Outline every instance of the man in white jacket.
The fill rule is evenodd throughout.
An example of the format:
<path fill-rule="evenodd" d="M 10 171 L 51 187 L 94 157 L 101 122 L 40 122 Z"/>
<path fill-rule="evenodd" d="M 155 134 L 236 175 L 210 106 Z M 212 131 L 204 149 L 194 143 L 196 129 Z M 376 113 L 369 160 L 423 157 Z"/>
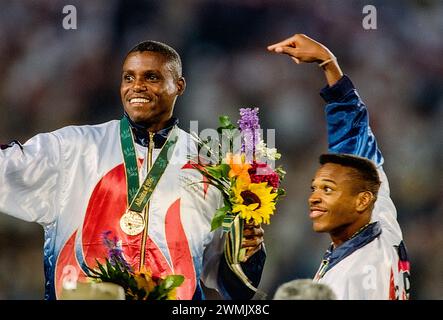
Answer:
<path fill-rule="evenodd" d="M 38 134 L 22 145 L 17 142 L 2 146 L 0 152 L 0 212 L 28 221 L 37 222 L 43 226 L 45 234 L 44 251 L 45 299 L 59 298 L 63 287 L 83 278 L 88 274 L 88 267 L 94 268 L 98 258 L 102 263 L 107 254 L 102 237 L 109 234 L 118 238 L 118 245 L 130 266 L 136 271 L 148 269 L 156 278 L 176 273 L 184 275 L 185 281 L 177 290 L 177 299 L 204 299 L 201 283 L 216 290 L 226 299 L 249 299 L 255 294 L 227 267 L 223 254 L 224 237 L 219 231 L 211 232 L 211 218 L 222 202 L 221 194 L 214 187 L 198 183 L 202 178 L 199 172 L 188 164 L 189 156 L 197 156 L 197 151 L 188 134 L 177 127 L 178 120 L 173 117 L 175 100 L 186 90 L 180 57 L 176 51 L 167 45 L 153 41 L 145 41 L 134 47 L 124 59 L 120 91 L 125 113 L 123 118 L 92 126 L 69 126 L 50 133 Z M 264 265 L 263 230 L 259 227 L 250 226 L 245 229 L 244 247 L 248 249 L 243 268 L 254 286 L 258 285 Z"/>
<path fill-rule="evenodd" d="M 335 57 L 329 49 L 312 39 L 302 34 L 297 34 L 285 40 L 268 47 L 268 50 L 289 55 L 297 64 L 303 62 L 317 62 L 324 72 L 328 85 L 320 93 L 327 103 L 325 109 L 328 131 L 329 154 L 320 156 L 320 167 L 316 173 L 311 186 L 312 192 L 309 198 L 310 214 L 315 232 L 327 232 L 331 236 L 332 244 L 325 254 L 314 281 L 328 285 L 335 293 L 338 299 L 409 299 L 409 264 L 399 225 L 396 219 L 396 209 L 390 197 L 388 181 L 382 167 L 383 158 L 369 125 L 368 112 L 350 79 L 342 73 Z"/>

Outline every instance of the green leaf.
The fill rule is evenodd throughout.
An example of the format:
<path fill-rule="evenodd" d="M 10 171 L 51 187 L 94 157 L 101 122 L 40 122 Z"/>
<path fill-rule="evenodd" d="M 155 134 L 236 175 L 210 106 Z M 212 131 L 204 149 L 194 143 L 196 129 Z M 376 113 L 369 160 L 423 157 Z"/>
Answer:
<path fill-rule="evenodd" d="M 119 261 L 115 261 L 115 265 L 114 266 L 115 270 L 119 273 L 122 273 L 123 272 L 121 268 L 120 267 L 120 263 Z"/>
<path fill-rule="evenodd" d="M 161 284 L 160 286 L 165 290 L 170 291 L 176 287 L 180 286 L 184 281 L 184 279 L 185 279 L 183 275 L 168 275 Z"/>
<path fill-rule="evenodd" d="M 228 127 L 232 125 L 232 123 L 229 117 L 229 116 L 224 115 L 219 117 L 219 123 L 222 128 L 224 128 Z"/>
<path fill-rule="evenodd" d="M 94 269 L 89 267 L 90 266 L 86 266 L 88 270 L 91 274 L 93 274 L 92 278 L 93 277 L 96 278 L 100 278 L 101 274 L 100 272 Z"/>
<path fill-rule="evenodd" d="M 281 197 L 286 195 L 286 191 L 282 188 L 278 188 L 277 191 L 278 197 Z"/>
<path fill-rule="evenodd" d="M 208 174 L 209 173 L 214 179 L 228 178 L 228 175 L 230 170 L 230 166 L 226 164 L 219 164 L 221 165 L 213 166 L 208 166 L 205 168 Z"/>
<path fill-rule="evenodd" d="M 280 181 L 283 180 L 286 174 L 286 171 L 281 167 L 283 166 L 280 166 L 276 168 L 275 171 L 278 174 Z"/>
<path fill-rule="evenodd" d="M 218 170 L 218 166 L 213 166 L 215 167 L 206 167 L 206 171 L 214 178 L 216 179 L 220 179 L 221 177 L 221 173 L 219 169 Z"/>
<path fill-rule="evenodd" d="M 115 274 L 115 270 L 114 267 L 113 267 L 108 259 L 106 259 L 106 265 L 108 273 L 108 274 L 111 279 L 114 278 Z"/>
<path fill-rule="evenodd" d="M 107 271 L 106 270 L 100 262 L 96 259 L 97 265 L 100 270 L 102 274 L 102 276 L 107 277 L 108 275 Z"/>
<path fill-rule="evenodd" d="M 228 116 L 224 115 L 219 117 L 219 121 L 220 127 L 217 128 L 217 132 L 220 134 L 222 134 L 223 130 L 229 129 L 228 130 L 236 129 L 236 127 L 232 122 Z"/>
<path fill-rule="evenodd" d="M 225 217 L 227 213 L 231 209 L 230 206 L 225 206 L 223 207 L 218 209 L 215 214 L 211 222 L 211 231 L 213 231 L 222 226 L 223 220 Z"/>
<path fill-rule="evenodd" d="M 163 280 L 161 282 L 149 296 L 149 299 L 163 300 L 167 299 L 167 296 L 170 291 L 179 286 L 184 282 L 184 276 L 180 275 L 169 275 Z"/>
<path fill-rule="evenodd" d="M 229 197 L 224 197 L 223 202 L 224 200 L 224 205 L 230 208 L 229 209 L 228 211 L 231 211 L 232 209 L 232 205 L 229 195 L 227 196 Z"/>
<path fill-rule="evenodd" d="M 229 173 L 231 169 L 229 165 L 227 164 L 220 164 L 219 166 L 223 177 L 228 177 Z"/>

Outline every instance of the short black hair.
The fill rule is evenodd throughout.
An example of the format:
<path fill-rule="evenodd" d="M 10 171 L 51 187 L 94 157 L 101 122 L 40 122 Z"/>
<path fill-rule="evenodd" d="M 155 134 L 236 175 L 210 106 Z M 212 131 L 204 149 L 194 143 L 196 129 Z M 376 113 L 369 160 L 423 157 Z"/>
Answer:
<path fill-rule="evenodd" d="M 181 57 L 175 49 L 168 45 L 164 43 L 152 40 L 148 40 L 139 43 L 132 48 L 126 55 L 125 60 L 131 53 L 138 52 L 155 52 L 160 54 L 164 56 L 167 60 L 169 62 L 173 65 L 172 71 L 178 78 L 182 76 L 182 64 Z"/>
<path fill-rule="evenodd" d="M 380 178 L 376 167 L 374 163 L 366 158 L 361 157 L 349 154 L 338 154 L 330 153 L 328 154 L 323 154 L 319 157 L 319 161 L 321 165 L 328 163 L 332 163 L 337 164 L 355 169 L 351 174 L 354 182 L 356 182 L 355 187 L 355 192 L 369 191 L 373 194 L 376 199 L 381 183 Z"/>

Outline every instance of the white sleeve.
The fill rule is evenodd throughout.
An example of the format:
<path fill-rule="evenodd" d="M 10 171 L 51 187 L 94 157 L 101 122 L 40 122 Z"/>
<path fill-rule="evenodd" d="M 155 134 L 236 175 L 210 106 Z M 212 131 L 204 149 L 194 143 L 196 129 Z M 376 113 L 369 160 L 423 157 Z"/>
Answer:
<path fill-rule="evenodd" d="M 60 142 L 57 136 L 53 133 L 39 134 L 29 140 L 22 146 L 17 144 L 0 151 L 0 211 L 7 214 L 23 220 L 45 224 L 51 223 L 54 219 L 57 208 L 57 192 L 58 188 L 61 184 L 60 163 Z"/>
<path fill-rule="evenodd" d="M 398 237 L 402 240 L 402 235 L 400 227 L 397 220 L 397 213 L 395 205 L 390 197 L 390 193 L 389 184 L 387 177 L 382 167 L 378 167 L 378 171 L 381 182 L 381 184 L 372 214 L 372 221 L 378 221 L 383 225 L 384 230 L 388 230 L 392 232 Z"/>

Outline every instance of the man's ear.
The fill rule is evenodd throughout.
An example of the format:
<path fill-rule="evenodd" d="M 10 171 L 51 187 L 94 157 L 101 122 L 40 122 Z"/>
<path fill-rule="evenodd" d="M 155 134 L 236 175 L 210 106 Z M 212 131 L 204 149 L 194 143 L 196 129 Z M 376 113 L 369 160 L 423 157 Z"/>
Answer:
<path fill-rule="evenodd" d="M 360 213 L 361 213 L 367 210 L 373 202 L 374 196 L 371 191 L 363 191 L 365 192 L 361 192 L 357 195 L 356 206 L 356 211 Z"/>
<path fill-rule="evenodd" d="M 180 77 L 177 81 L 177 86 L 178 90 L 177 95 L 182 95 L 184 92 L 186 88 L 186 82 L 184 77 Z"/>

